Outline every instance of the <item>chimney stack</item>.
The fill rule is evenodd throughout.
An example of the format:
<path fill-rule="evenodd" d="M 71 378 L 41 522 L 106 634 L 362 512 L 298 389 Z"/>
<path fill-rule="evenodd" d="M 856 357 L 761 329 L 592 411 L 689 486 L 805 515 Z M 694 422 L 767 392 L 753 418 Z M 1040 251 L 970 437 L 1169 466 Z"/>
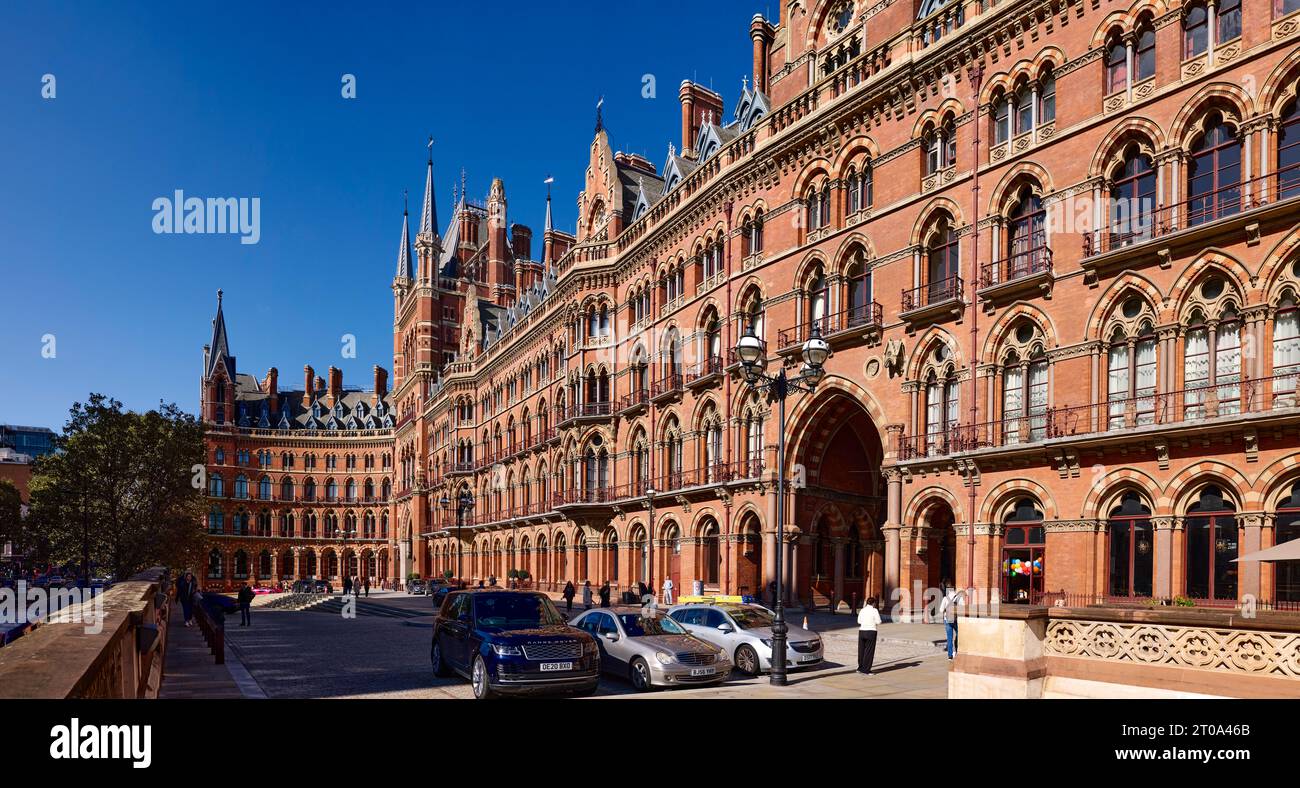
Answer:
<path fill-rule="evenodd" d="M 304 388 L 301 405 L 305 408 L 310 407 L 314 390 L 314 383 L 315 377 L 313 368 L 309 365 L 304 365 Z"/>
<path fill-rule="evenodd" d="M 513 254 L 516 259 L 521 259 L 526 260 L 531 259 L 531 248 L 532 232 L 530 228 L 521 224 L 515 223 L 511 225 L 511 234 Z"/>
<path fill-rule="evenodd" d="M 372 404 L 378 404 L 386 396 L 387 392 L 388 374 L 385 369 L 377 365 L 373 366 L 374 378 L 374 393 L 372 399 Z"/>
<path fill-rule="evenodd" d="M 750 33 L 753 43 L 753 81 L 754 89 L 765 94 L 768 92 L 769 50 L 774 34 L 772 26 L 759 14 L 755 14 L 751 22 Z"/>
<path fill-rule="evenodd" d="M 682 150 L 684 156 L 694 156 L 699 153 L 693 149 L 700 128 L 706 121 L 721 125 L 724 105 L 720 95 L 709 89 L 685 79 L 679 90 L 679 97 L 682 103 Z"/>
<path fill-rule="evenodd" d="M 342 389 L 342 371 L 332 366 L 328 369 L 328 396 L 327 405 L 332 409 L 337 402 L 341 399 Z"/>
<path fill-rule="evenodd" d="M 269 407 L 272 412 L 279 410 L 278 397 L 278 371 L 275 367 L 271 367 L 268 371 L 266 379 L 265 386 L 269 399 Z"/>

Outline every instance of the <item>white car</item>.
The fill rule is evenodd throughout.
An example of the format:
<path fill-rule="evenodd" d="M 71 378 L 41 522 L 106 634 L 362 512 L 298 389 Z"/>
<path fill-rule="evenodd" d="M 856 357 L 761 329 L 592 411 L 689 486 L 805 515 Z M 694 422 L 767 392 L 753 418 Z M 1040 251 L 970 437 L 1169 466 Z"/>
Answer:
<path fill-rule="evenodd" d="M 772 668 L 772 632 L 773 614 L 767 608 L 752 604 L 698 604 L 677 605 L 669 609 L 669 615 L 693 635 L 723 648 L 731 655 L 736 669 L 752 676 Z M 823 644 L 819 636 L 787 621 L 787 640 L 786 663 L 788 668 L 806 667 L 823 662 Z"/>

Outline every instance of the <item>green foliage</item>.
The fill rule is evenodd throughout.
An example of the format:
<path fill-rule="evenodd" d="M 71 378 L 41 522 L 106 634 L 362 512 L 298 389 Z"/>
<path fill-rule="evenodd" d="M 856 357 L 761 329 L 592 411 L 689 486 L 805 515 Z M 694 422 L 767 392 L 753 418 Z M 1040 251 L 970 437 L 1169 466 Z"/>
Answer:
<path fill-rule="evenodd" d="M 3 479 L 0 483 L 0 544 L 7 542 L 13 542 L 16 552 L 24 543 L 23 525 L 21 514 L 22 501 L 20 492 L 11 480 Z"/>
<path fill-rule="evenodd" d="M 59 443 L 63 451 L 37 459 L 30 486 L 31 506 L 29 527 L 34 539 L 48 550 L 52 561 L 96 564 L 125 579 L 154 564 L 178 568 L 202 564 L 205 477 L 202 471 L 205 457 L 202 424 L 172 403 L 144 413 L 125 411 L 119 401 L 92 393 L 87 403 L 74 403 Z"/>
<path fill-rule="evenodd" d="M 416 580 L 421 578 L 420 572 L 410 572 L 407 579 L 410 580 Z"/>
<path fill-rule="evenodd" d="M 449 580 L 454 577 L 454 573 L 449 569 L 443 572 L 442 574 L 444 578 Z"/>

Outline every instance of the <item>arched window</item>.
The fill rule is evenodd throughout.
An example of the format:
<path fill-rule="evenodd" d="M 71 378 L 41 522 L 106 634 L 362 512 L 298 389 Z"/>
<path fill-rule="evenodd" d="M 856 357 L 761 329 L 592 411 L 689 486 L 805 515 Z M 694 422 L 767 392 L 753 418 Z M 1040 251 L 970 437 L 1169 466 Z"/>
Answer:
<path fill-rule="evenodd" d="M 1240 319 L 1232 306 L 1228 304 L 1218 322 L 1211 324 L 1199 308 L 1192 311 L 1184 337 L 1184 419 L 1202 418 L 1208 415 L 1225 415 L 1239 412 L 1241 360 L 1240 349 Z M 1212 387 L 1218 411 L 1211 413 L 1207 410 L 1207 399 Z M 1214 279 L 1207 281 L 1203 287 L 1222 287 L 1222 280 Z"/>
<path fill-rule="evenodd" d="M 1108 594 L 1117 597 L 1148 597 L 1152 596 L 1154 542 L 1150 508 L 1145 505 L 1137 493 L 1130 491 L 1123 494 L 1118 505 L 1111 510 L 1108 523 Z"/>
<path fill-rule="evenodd" d="M 751 229 L 749 250 L 750 254 L 755 254 L 763 251 L 764 240 L 763 237 L 764 227 L 763 210 L 760 208 L 755 211 L 754 219 Z"/>
<path fill-rule="evenodd" d="M 1229 42 L 1241 36 L 1242 28 L 1242 5 L 1241 0 L 1219 0 L 1215 14 L 1215 18 L 1217 27 L 1215 40 L 1216 46 Z"/>
<path fill-rule="evenodd" d="M 1135 83 L 1154 77 L 1156 65 L 1156 38 L 1153 25 L 1150 18 L 1145 18 L 1138 24 L 1134 66 L 1135 70 Z"/>
<path fill-rule="evenodd" d="M 834 564 L 832 555 L 833 547 L 824 522 L 820 522 L 813 528 L 810 547 L 813 559 L 813 575 L 817 577 L 825 577 L 829 575 Z"/>
<path fill-rule="evenodd" d="M 292 512 L 281 512 L 279 519 L 279 536 L 283 538 L 291 538 L 295 535 L 294 530 L 294 517 Z"/>
<path fill-rule="evenodd" d="M 664 454 L 664 465 L 667 476 L 667 483 L 664 489 L 679 489 L 683 483 L 682 474 L 684 469 L 683 462 L 683 439 L 675 418 L 669 422 L 665 431 Z"/>
<path fill-rule="evenodd" d="M 209 484 L 209 495 L 213 497 L 224 497 L 224 487 L 222 477 L 218 474 L 213 474 L 210 479 Z"/>
<path fill-rule="evenodd" d="M 1156 174 L 1149 157 L 1142 153 L 1135 144 L 1126 151 L 1122 166 L 1113 173 L 1110 191 L 1110 213 L 1109 248 L 1115 248 L 1150 239 L 1156 192 Z"/>
<path fill-rule="evenodd" d="M 220 509 L 214 506 L 210 510 L 208 514 L 208 532 L 211 534 L 219 534 L 223 532 L 224 528 L 224 514 Z"/>
<path fill-rule="evenodd" d="M 1049 67 L 1041 76 L 1038 93 L 1038 116 L 1036 120 L 1038 126 L 1055 120 L 1056 92 L 1056 83 L 1054 74 Z"/>
<path fill-rule="evenodd" d="M 1198 3 L 1187 8 L 1183 18 L 1183 34 L 1184 46 L 1183 59 L 1186 60 L 1205 53 L 1208 47 L 1208 38 L 1209 24 L 1206 6 L 1202 3 Z"/>
<path fill-rule="evenodd" d="M 957 234 L 952 228 L 947 218 L 940 218 L 931 235 L 927 255 L 927 304 L 960 297 L 959 264 L 959 247 Z"/>
<path fill-rule="evenodd" d="M 1006 282 L 1046 270 L 1049 261 L 1046 243 L 1045 218 L 1046 214 L 1041 198 L 1028 186 L 1023 186 L 1019 198 L 1010 210 L 1006 245 L 1007 263 L 1006 269 L 995 273 L 1005 277 Z"/>
<path fill-rule="evenodd" d="M 1128 48 L 1120 34 L 1117 32 L 1112 34 L 1107 47 L 1105 61 L 1105 94 L 1112 94 L 1127 90 L 1128 84 Z"/>
<path fill-rule="evenodd" d="M 1278 545 L 1300 539 L 1300 481 L 1292 485 L 1289 496 L 1279 501 L 1276 514 L 1274 543 Z M 1300 603 L 1300 561 L 1279 561 L 1271 563 L 1274 568 L 1274 600 L 1278 603 L 1289 603 L 1289 607 L 1294 608 L 1296 603 Z"/>
<path fill-rule="evenodd" d="M 235 481 L 234 497 L 240 499 L 244 499 L 248 498 L 248 481 L 246 476 L 242 474 L 238 474 Z"/>
<path fill-rule="evenodd" d="M 927 448 L 930 453 L 938 453 L 951 437 L 950 432 L 958 426 L 959 411 L 958 384 L 951 368 L 942 378 L 932 369 L 927 377 L 924 392 L 924 420 L 923 431 L 926 436 Z"/>
<path fill-rule="evenodd" d="M 1046 414 L 1048 403 L 1048 366 L 1046 357 L 1040 348 L 1023 358 L 1014 351 L 1009 354 L 1003 365 L 1003 401 L 1004 441 L 1009 444 L 1024 441 L 1038 441 L 1046 438 Z"/>
<path fill-rule="evenodd" d="M 993 110 L 992 115 L 993 132 L 992 133 L 994 144 L 999 145 L 1006 143 L 1010 138 L 1010 121 L 1011 103 L 1009 95 L 1000 89 L 992 97 Z"/>
<path fill-rule="evenodd" d="M 955 121 L 949 116 L 938 127 L 930 126 L 923 135 L 923 141 L 925 148 L 925 174 L 930 175 L 956 165 L 956 144 Z"/>
<path fill-rule="evenodd" d="M 707 585 L 716 585 L 719 581 L 719 573 L 721 562 L 721 554 L 719 542 L 719 530 L 716 522 L 710 519 L 701 530 L 701 567 L 703 575 L 702 580 Z"/>
<path fill-rule="evenodd" d="M 1272 367 L 1274 400 L 1274 406 L 1291 407 L 1296 405 L 1297 376 L 1300 372 L 1300 311 L 1297 307 L 1297 299 L 1294 292 L 1288 291 L 1283 296 L 1274 314 Z M 1294 267 L 1300 267 L 1300 263 L 1295 263 Z"/>
<path fill-rule="evenodd" d="M 1023 498 L 1016 501 L 1004 520 L 1002 568 L 1003 579 L 1002 583 L 1003 601 L 1014 603 L 1036 603 L 1042 593 L 1045 565 L 1045 532 L 1042 521 L 1043 515 L 1036 502 L 1030 498 Z"/>
<path fill-rule="evenodd" d="M 757 289 L 751 289 L 742 300 L 739 318 L 741 324 L 740 329 L 741 333 L 749 332 L 761 340 L 764 338 L 764 317 L 762 297 Z"/>
<path fill-rule="evenodd" d="M 826 333 L 823 321 L 827 314 L 828 294 L 825 275 L 819 265 L 812 274 L 807 287 L 805 308 L 807 324 L 810 330 L 813 325 L 818 325 Z"/>
<path fill-rule="evenodd" d="M 849 264 L 846 270 L 848 326 L 853 327 L 872 323 L 874 317 L 872 308 L 873 300 L 871 271 L 860 257 Z"/>
<path fill-rule="evenodd" d="M 1204 488 L 1196 501 L 1189 509 L 1185 521 L 1186 595 L 1194 599 L 1207 600 L 1235 600 L 1237 596 L 1237 565 L 1233 562 L 1238 552 L 1238 529 L 1234 507 L 1218 486 L 1210 485 Z"/>
<path fill-rule="evenodd" d="M 1017 89 L 1015 95 L 1016 110 L 1015 115 L 1015 134 L 1018 136 L 1032 131 L 1034 127 L 1034 106 L 1032 89 L 1028 82 L 1024 82 Z"/>
<path fill-rule="evenodd" d="M 1156 338 L 1151 322 L 1143 321 L 1133 336 L 1126 335 L 1123 329 L 1117 326 L 1111 335 L 1108 356 L 1107 392 L 1110 430 L 1154 423 L 1154 398 L 1157 376 Z"/>
<path fill-rule="evenodd" d="M 716 310 L 710 309 L 705 322 L 705 343 L 706 359 L 710 361 L 720 363 L 722 355 L 722 327 Z"/>
<path fill-rule="evenodd" d="M 222 579 L 224 572 L 223 568 L 224 564 L 222 554 L 217 548 L 210 551 L 208 558 L 208 568 L 207 577 L 210 579 Z"/>
<path fill-rule="evenodd" d="M 1203 135 L 1193 144 L 1188 165 L 1188 224 L 1193 225 L 1214 220 L 1237 213 L 1241 208 L 1241 155 L 1240 142 L 1235 131 L 1216 113 L 1209 118 Z"/>
<path fill-rule="evenodd" d="M 1300 108 L 1300 101 L 1292 100 L 1284 110 L 1278 122 L 1276 165 L 1278 198 L 1283 199 L 1300 194 Z M 1300 5 L 1300 0 L 1295 1 Z"/>
<path fill-rule="evenodd" d="M 758 476 L 762 472 L 763 462 L 763 417 L 752 405 L 744 417 L 744 454 L 748 463 L 747 473 L 743 474 L 743 478 L 750 478 Z"/>
<path fill-rule="evenodd" d="M 288 501 L 294 500 L 294 484 L 291 478 L 287 477 L 281 481 L 280 496 L 281 500 Z"/>

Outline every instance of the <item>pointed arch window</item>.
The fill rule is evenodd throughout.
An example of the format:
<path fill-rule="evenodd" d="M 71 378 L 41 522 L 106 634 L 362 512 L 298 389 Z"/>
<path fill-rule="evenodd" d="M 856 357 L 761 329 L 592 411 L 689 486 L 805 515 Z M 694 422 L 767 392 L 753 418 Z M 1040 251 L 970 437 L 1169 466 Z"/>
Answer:
<path fill-rule="evenodd" d="M 259 481 L 259 498 L 263 500 L 270 500 L 272 496 L 272 484 L 270 478 L 264 476 Z"/>
<path fill-rule="evenodd" d="M 928 303 L 934 303 L 960 296 L 959 267 L 959 252 L 958 237 L 945 217 L 939 221 L 931 240 L 927 256 L 927 269 Z"/>
<path fill-rule="evenodd" d="M 1199 3 L 1187 9 L 1183 19 L 1183 60 L 1189 59 L 1205 53 L 1208 47 L 1209 27 L 1209 19 L 1206 7 L 1203 3 Z"/>
<path fill-rule="evenodd" d="M 1300 101 L 1292 100 L 1287 106 L 1279 120 L 1277 139 L 1277 186 L 1279 198 L 1285 199 L 1300 194 Z M 1295 1 L 1300 7 L 1300 0 Z"/>
<path fill-rule="evenodd" d="M 950 372 L 941 379 L 932 369 L 927 377 L 924 393 L 924 421 L 923 430 L 926 437 L 928 454 L 943 453 L 952 437 L 951 432 L 958 426 L 959 406 L 957 381 L 955 375 Z"/>
<path fill-rule="evenodd" d="M 806 299 L 807 323 L 810 328 L 814 325 L 822 326 L 822 322 L 828 313 L 828 292 L 826 280 L 823 270 L 818 266 L 809 281 Z"/>
<path fill-rule="evenodd" d="M 1205 134 L 1192 146 L 1188 170 L 1188 224 L 1194 225 L 1236 214 L 1241 208 L 1241 155 L 1240 142 L 1235 131 L 1217 113 L 1210 118 Z"/>
<path fill-rule="evenodd" d="M 1282 299 L 1274 315 L 1272 365 L 1274 400 L 1275 406 L 1290 407 L 1296 405 L 1297 377 L 1300 373 L 1300 309 L 1297 309 L 1297 300 L 1294 293 L 1288 292 Z"/>
<path fill-rule="evenodd" d="M 1018 136 L 1032 131 L 1034 127 L 1034 104 L 1031 86 L 1027 82 L 1021 84 L 1017 90 L 1015 96 L 1016 111 L 1015 116 L 1015 134 Z"/>
<path fill-rule="evenodd" d="M 1185 522 L 1186 596 L 1201 600 L 1235 600 L 1237 596 L 1237 565 L 1233 563 L 1238 551 L 1238 528 L 1235 515 L 1235 508 L 1219 487 L 1210 484 L 1201 493 L 1198 499 L 1189 509 Z"/>
<path fill-rule="evenodd" d="M 1006 143 L 1010 137 L 1010 101 L 1007 95 L 1000 90 L 992 98 L 994 108 L 992 117 L 993 125 L 993 137 L 995 146 Z"/>
<path fill-rule="evenodd" d="M 870 323 L 873 318 L 872 309 L 873 297 L 871 272 L 863 260 L 859 259 L 851 263 L 846 271 L 847 281 L 848 326 L 853 327 Z"/>
<path fill-rule="evenodd" d="M 1128 48 L 1120 35 L 1115 32 L 1110 40 L 1106 51 L 1105 68 L 1105 91 L 1107 95 L 1125 91 L 1128 86 Z"/>
<path fill-rule="evenodd" d="M 1134 425 L 1146 425 L 1154 422 L 1154 398 L 1157 376 L 1156 337 L 1150 323 L 1144 322 L 1134 337 L 1128 337 L 1118 327 L 1112 336 L 1108 356 L 1107 391 L 1110 429 L 1119 429 Z"/>
<path fill-rule="evenodd" d="M 1046 214 L 1041 198 L 1026 185 L 1021 191 L 1018 201 L 1011 209 L 1007 236 L 1007 252 L 1008 264 L 1006 270 L 1001 273 L 1010 281 L 1044 270 L 1048 260 L 1045 223 Z"/>
<path fill-rule="evenodd" d="M 1022 360 L 1013 352 L 1006 361 L 1003 372 L 1003 438 L 1006 443 L 1011 444 L 1027 441 L 1040 441 L 1046 437 L 1046 414 L 1048 402 L 1048 364 L 1045 356 L 1039 348 L 1031 357 Z"/>
<path fill-rule="evenodd" d="M 1153 24 L 1149 18 L 1145 18 L 1138 26 L 1134 65 L 1135 73 L 1135 83 L 1154 77 L 1156 65 L 1156 38 Z"/>
<path fill-rule="evenodd" d="M 1154 533 L 1150 517 L 1152 512 L 1136 492 L 1129 491 L 1123 494 L 1119 504 L 1111 510 L 1107 526 L 1108 534 L 1108 594 L 1117 597 L 1151 597 L 1153 588 L 1154 550 Z"/>
<path fill-rule="evenodd" d="M 1219 0 L 1215 13 L 1216 29 L 1215 42 L 1216 46 L 1233 40 L 1241 36 L 1242 30 L 1242 5 L 1241 0 Z"/>
<path fill-rule="evenodd" d="M 1152 231 L 1152 218 L 1155 208 L 1156 184 L 1156 174 L 1150 158 L 1140 152 L 1135 146 L 1131 146 L 1126 154 L 1122 165 L 1115 174 L 1110 190 L 1110 215 L 1109 248 L 1124 246 L 1149 239 Z"/>

